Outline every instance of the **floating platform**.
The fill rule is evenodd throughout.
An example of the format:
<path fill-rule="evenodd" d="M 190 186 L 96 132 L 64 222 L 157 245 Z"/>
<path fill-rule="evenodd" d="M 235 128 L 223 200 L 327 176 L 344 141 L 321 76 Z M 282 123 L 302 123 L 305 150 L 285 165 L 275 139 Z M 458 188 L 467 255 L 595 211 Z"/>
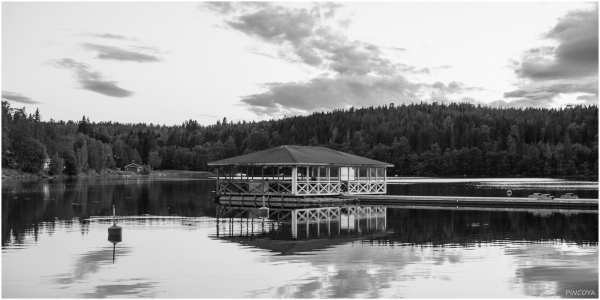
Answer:
<path fill-rule="evenodd" d="M 322 207 L 352 204 L 357 204 L 358 200 L 355 198 L 350 199 L 330 197 L 297 197 L 275 196 L 268 195 L 270 196 L 265 196 L 264 201 L 265 205 L 270 208 L 295 208 L 318 207 Z M 215 198 L 216 203 L 226 206 L 258 207 L 263 206 L 263 197 L 255 195 L 223 195 Z"/>
<path fill-rule="evenodd" d="M 577 209 L 598 210 L 599 200 L 579 198 L 575 196 L 567 195 L 560 198 L 539 194 L 535 194 L 528 197 L 475 197 L 453 196 L 415 196 L 393 195 L 370 195 L 340 194 L 339 196 L 319 197 L 305 197 L 265 196 L 265 206 L 272 208 L 287 208 L 291 209 L 298 208 L 323 207 L 345 205 L 377 205 L 424 206 L 499 207 L 532 208 Z M 216 203 L 227 206 L 250 207 L 260 207 L 264 204 L 262 196 L 256 195 L 223 195 L 214 199 Z"/>
<path fill-rule="evenodd" d="M 473 197 L 451 196 L 410 196 L 388 195 L 355 195 L 360 204 L 379 205 L 406 205 L 437 206 L 476 206 L 499 207 L 508 207 L 567 208 L 598 209 L 598 199 L 568 198 L 540 197 Z"/>

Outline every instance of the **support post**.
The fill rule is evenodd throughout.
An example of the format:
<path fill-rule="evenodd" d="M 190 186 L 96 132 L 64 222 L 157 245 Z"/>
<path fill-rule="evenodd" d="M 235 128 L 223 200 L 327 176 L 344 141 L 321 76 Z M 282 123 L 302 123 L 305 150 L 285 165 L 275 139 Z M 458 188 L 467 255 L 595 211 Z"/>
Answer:
<path fill-rule="evenodd" d="M 383 230 L 386 230 L 387 222 L 387 207 L 385 207 L 383 211 L 384 218 L 383 225 Z"/>
<path fill-rule="evenodd" d="M 215 192 L 217 193 L 218 196 L 220 194 L 219 175 L 219 168 L 217 165 L 216 169 L 216 173 L 217 177 L 216 186 Z"/>
<path fill-rule="evenodd" d="M 384 190 L 384 194 L 387 194 L 387 185 L 386 180 L 387 176 L 386 173 L 387 175 L 386 167 L 383 168 Z"/>
<path fill-rule="evenodd" d="M 292 167 L 292 193 L 293 195 L 297 195 L 297 167 L 293 166 L 295 167 Z"/>
<path fill-rule="evenodd" d="M 297 238 L 297 212 L 296 210 L 292 210 L 291 213 L 291 222 L 292 236 L 293 238 Z"/>

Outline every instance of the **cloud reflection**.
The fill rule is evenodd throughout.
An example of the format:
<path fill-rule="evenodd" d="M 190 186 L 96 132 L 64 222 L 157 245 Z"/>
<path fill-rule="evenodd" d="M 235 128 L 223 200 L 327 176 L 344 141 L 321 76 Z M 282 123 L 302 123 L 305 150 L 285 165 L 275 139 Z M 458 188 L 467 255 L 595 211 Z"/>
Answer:
<path fill-rule="evenodd" d="M 565 246 L 565 244 L 485 245 L 468 248 L 442 248 L 411 246 L 398 246 L 376 247 L 359 242 L 356 242 L 328 249 L 317 256 L 297 256 L 292 259 L 279 256 L 270 256 L 270 262 L 310 263 L 310 270 L 302 277 L 281 287 L 256 292 L 255 297 L 316 298 L 371 298 L 412 297 L 416 295 L 427 297 L 448 297 L 448 295 L 458 295 L 462 297 L 497 297 L 554 296 L 565 297 L 566 290 L 585 289 L 598 291 L 598 264 L 597 249 Z M 435 286 L 435 289 L 421 290 L 423 286 Z"/>
<path fill-rule="evenodd" d="M 155 297 L 154 292 L 148 290 L 154 289 L 156 283 L 152 282 L 145 282 L 147 283 L 126 284 L 122 284 L 100 285 L 95 287 L 95 291 L 92 293 L 86 293 L 82 294 L 83 297 L 88 298 L 105 298 L 109 296 L 114 296 Z"/>
<path fill-rule="evenodd" d="M 113 262 L 113 249 L 112 246 L 105 248 L 100 250 L 92 251 L 82 255 L 76 260 L 73 269 L 70 273 L 58 274 L 53 277 L 52 282 L 58 284 L 71 284 L 86 279 L 91 275 L 100 271 L 102 266 L 114 263 Z M 131 251 L 126 248 L 116 250 L 116 260 L 120 256 L 124 256 Z"/>

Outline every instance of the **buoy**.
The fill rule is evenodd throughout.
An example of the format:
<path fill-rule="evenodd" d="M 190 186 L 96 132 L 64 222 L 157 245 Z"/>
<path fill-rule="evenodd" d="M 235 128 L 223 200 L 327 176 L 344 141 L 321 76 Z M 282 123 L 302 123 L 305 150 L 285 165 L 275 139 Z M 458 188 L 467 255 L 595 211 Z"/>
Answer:
<path fill-rule="evenodd" d="M 108 231 L 109 235 L 107 240 L 113 244 L 113 265 L 115 261 L 116 248 L 116 244 L 122 241 L 122 228 L 116 225 L 116 217 L 115 208 L 113 204 L 113 224 L 110 228 L 109 226 Z"/>
<path fill-rule="evenodd" d="M 113 244 L 113 255 L 112 259 L 113 265 L 115 261 L 116 249 L 116 244 L 122 241 L 122 239 L 121 235 L 109 235 L 108 240 L 110 242 Z"/>
<path fill-rule="evenodd" d="M 507 194 L 509 197 L 512 195 L 512 191 L 510 190 L 509 191 L 508 189 Z"/>
<path fill-rule="evenodd" d="M 115 236 L 114 239 L 117 239 L 117 235 L 120 242 L 121 238 L 122 232 L 122 228 L 116 225 L 116 217 L 115 208 L 113 204 L 113 224 L 112 226 L 108 228 L 109 238 L 110 241 L 111 237 L 111 236 Z"/>
<path fill-rule="evenodd" d="M 259 217 L 263 219 L 264 219 L 268 218 L 269 214 L 269 208 L 265 206 L 265 198 L 263 195 L 263 205 L 260 209 L 259 207 Z"/>

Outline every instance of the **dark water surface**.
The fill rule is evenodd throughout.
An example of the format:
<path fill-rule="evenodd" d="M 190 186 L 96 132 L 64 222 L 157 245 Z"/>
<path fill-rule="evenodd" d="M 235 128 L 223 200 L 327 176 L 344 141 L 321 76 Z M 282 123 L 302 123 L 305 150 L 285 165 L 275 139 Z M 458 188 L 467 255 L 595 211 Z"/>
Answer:
<path fill-rule="evenodd" d="M 273 297 L 360 298 L 478 298 L 571 297 L 577 291 L 598 294 L 598 211 L 537 209 L 432 208 L 422 209 L 383 207 L 384 214 L 351 214 L 348 210 L 335 222 L 298 225 L 296 238 L 292 238 L 290 224 L 260 221 L 232 211 L 230 216 L 217 215 L 217 205 L 213 202 L 215 181 L 192 178 L 146 178 L 39 180 L 34 181 L 6 180 L 2 181 L 2 296 L 6 298 L 102 298 L 106 297 L 211 298 L 269 298 Z M 488 196 L 504 196 L 508 188 L 517 197 L 539 192 L 556 195 L 571 191 L 583 198 L 598 198 L 598 179 L 572 181 L 557 179 L 404 179 L 388 185 L 388 194 Z M 107 240 L 107 228 L 111 225 L 112 205 L 115 205 L 123 231 L 123 240 L 115 245 Z"/>

